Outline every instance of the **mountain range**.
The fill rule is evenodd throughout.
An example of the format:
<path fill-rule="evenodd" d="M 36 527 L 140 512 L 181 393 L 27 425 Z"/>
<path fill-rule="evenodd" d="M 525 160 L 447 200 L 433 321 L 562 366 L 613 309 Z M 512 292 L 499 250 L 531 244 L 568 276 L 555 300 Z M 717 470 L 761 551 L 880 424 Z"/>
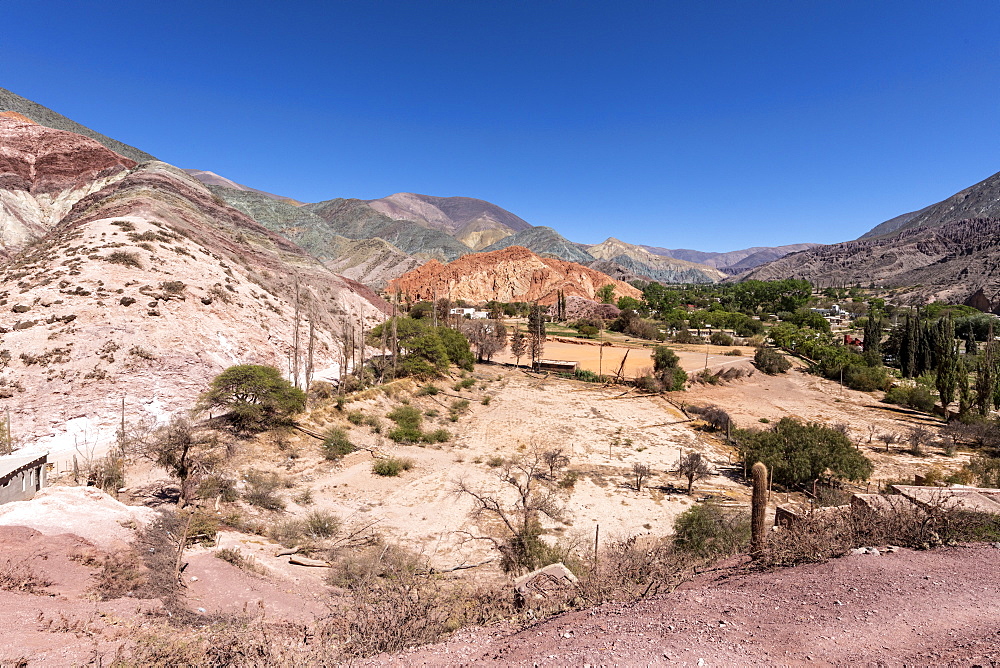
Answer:
<path fill-rule="evenodd" d="M 332 270 L 378 289 L 429 260 L 450 262 L 476 251 L 490 252 L 516 246 L 527 248 L 540 257 L 572 261 L 622 281 L 651 280 L 686 283 L 796 276 L 821 284 L 873 282 L 902 287 L 913 281 L 909 294 L 915 299 L 938 297 L 956 299 L 981 289 L 995 299 L 993 271 L 988 249 L 990 242 L 969 236 L 991 228 L 992 221 L 1000 217 L 1000 174 L 996 174 L 940 202 L 881 223 L 855 241 L 823 246 L 802 243 L 776 247 L 755 247 L 724 253 L 628 244 L 612 237 L 594 246 L 570 241 L 550 227 L 534 226 L 509 211 L 485 201 L 466 197 L 438 197 L 404 192 L 373 200 L 339 198 L 308 204 L 245 186 L 207 170 L 186 170 L 221 201 L 296 244 Z M 0 195 L 7 213 L 0 235 L 7 241 L 0 252 L 9 253 L 9 243 L 30 241 L 59 219 L 77 199 L 106 186 L 120 172 L 152 159 L 151 155 L 93 131 L 31 101 L 0 88 L 0 112 L 44 126 L 86 136 L 120 156 L 120 161 L 104 166 L 59 194 L 22 199 L 16 188 Z M 957 285 L 950 284 L 957 277 L 965 279 Z M 981 265 L 969 264 L 981 256 Z M 45 184 L 33 185 L 37 193 Z"/>

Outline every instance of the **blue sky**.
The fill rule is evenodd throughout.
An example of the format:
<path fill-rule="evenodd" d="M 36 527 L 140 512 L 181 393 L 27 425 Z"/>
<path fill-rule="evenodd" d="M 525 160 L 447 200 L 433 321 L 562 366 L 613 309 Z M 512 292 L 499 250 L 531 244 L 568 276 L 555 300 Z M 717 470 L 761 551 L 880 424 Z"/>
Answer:
<path fill-rule="evenodd" d="M 596 243 L 611 235 L 633 243 L 716 251 L 808 241 L 830 243 L 854 238 L 885 219 L 933 203 L 1000 170 L 1000 5 L 995 2 L 802 2 L 466 2 L 162 3 L 3 2 L 0 36 L 0 85 L 178 166 L 211 170 L 248 185 L 310 202 L 337 197 L 376 198 L 400 191 L 480 197 L 508 209 L 535 225 L 550 225 L 575 242 Z"/>

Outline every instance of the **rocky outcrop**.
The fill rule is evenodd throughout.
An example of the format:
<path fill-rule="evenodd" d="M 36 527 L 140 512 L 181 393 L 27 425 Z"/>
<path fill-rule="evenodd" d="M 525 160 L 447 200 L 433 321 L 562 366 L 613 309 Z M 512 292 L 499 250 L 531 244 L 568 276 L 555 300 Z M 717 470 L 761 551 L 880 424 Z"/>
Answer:
<path fill-rule="evenodd" d="M 544 226 L 539 226 L 524 230 L 490 245 L 484 250 L 492 251 L 515 246 L 524 247 L 539 255 L 553 257 L 568 261 L 582 264 L 592 262 L 595 258 L 586 251 L 585 247 L 567 240 L 552 228 Z"/>
<path fill-rule="evenodd" d="M 351 239 L 365 239 L 378 238 L 383 239 L 407 254 L 423 260 L 432 259 L 450 261 L 468 253 L 472 250 L 446 232 L 421 225 L 408 220 L 395 220 L 375 210 L 364 200 L 338 198 L 304 206 L 302 208 L 315 214 L 327 222 L 331 233 Z"/>
<path fill-rule="evenodd" d="M 66 131 L 92 139 L 114 152 L 136 162 L 140 162 L 156 159 L 152 155 L 129 145 L 96 132 L 50 109 L 0 87 L 0 112 L 13 112 L 22 117 L 49 128 Z"/>
<path fill-rule="evenodd" d="M 660 283 L 710 283 L 725 279 L 725 274 L 713 268 L 703 265 L 654 254 L 642 247 L 626 243 L 612 237 L 599 244 L 587 247 L 589 254 L 600 260 L 615 262 L 631 273 L 647 276 Z"/>
<path fill-rule="evenodd" d="M 501 250 L 467 255 L 446 265 L 433 260 L 391 282 L 390 291 L 398 290 L 412 299 L 431 299 L 435 296 L 478 303 L 494 300 L 505 302 L 523 301 L 553 304 L 560 289 L 567 295 L 594 299 L 598 289 L 605 285 L 614 285 L 616 297 L 626 296 L 641 297 L 641 293 L 633 287 L 581 265 L 553 258 L 543 258 L 525 248 L 515 246 Z"/>
<path fill-rule="evenodd" d="M 189 169 L 183 169 L 183 171 L 197 180 L 208 186 L 215 186 L 243 192 L 252 193 L 274 200 L 296 206 L 303 204 L 291 198 L 263 191 L 245 186 L 213 172 L 205 170 Z"/>
<path fill-rule="evenodd" d="M 1000 172 L 978 183 L 963 190 L 944 200 L 914 212 L 903 214 L 882 223 L 860 237 L 859 240 L 888 236 L 902 231 L 923 228 L 932 228 L 963 220 L 977 218 L 1000 218 Z"/>
<path fill-rule="evenodd" d="M 896 298 L 917 303 L 938 300 L 960 303 L 981 289 L 989 300 L 996 300 L 1000 287 L 1000 219 L 972 219 L 937 227 L 903 231 L 888 237 L 872 238 L 819 247 L 788 256 L 741 275 L 741 279 L 773 280 L 787 278 L 803 278 L 819 286 L 866 285 L 873 284 L 900 288 Z"/>
<path fill-rule="evenodd" d="M 57 224 L 80 199 L 125 176 L 137 163 L 108 149 L 94 140 L 69 132 L 55 130 L 26 119 L 19 114 L 0 114 L 0 252 L 8 255 L 45 234 Z"/>

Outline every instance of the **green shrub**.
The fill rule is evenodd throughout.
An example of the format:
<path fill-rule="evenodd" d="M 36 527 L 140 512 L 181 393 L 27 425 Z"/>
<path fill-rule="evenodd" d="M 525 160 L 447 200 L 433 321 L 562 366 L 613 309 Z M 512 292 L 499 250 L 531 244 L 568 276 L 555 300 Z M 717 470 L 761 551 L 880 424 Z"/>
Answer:
<path fill-rule="evenodd" d="M 406 427 L 419 429 L 422 421 L 422 417 L 420 411 L 415 407 L 407 405 L 397 407 L 387 414 L 387 417 L 401 427 Z"/>
<path fill-rule="evenodd" d="M 791 368 L 791 364 L 782 354 L 771 348 L 761 346 L 756 349 L 753 363 L 756 368 L 767 375 L 775 375 L 787 372 Z"/>
<path fill-rule="evenodd" d="M 389 431 L 387 435 L 390 440 L 399 443 L 419 443 L 423 438 L 423 434 L 421 430 L 408 427 L 398 427 Z"/>
<path fill-rule="evenodd" d="M 450 419 L 452 422 L 456 422 L 462 414 L 468 411 L 470 403 L 468 400 L 460 399 L 456 399 L 451 403 L 449 411 L 450 411 Z"/>
<path fill-rule="evenodd" d="M 438 394 L 442 390 L 433 384 L 429 383 L 419 388 L 417 392 L 417 396 L 423 396 L 428 395 L 433 396 Z"/>
<path fill-rule="evenodd" d="M 282 510 L 286 507 L 284 500 L 277 494 L 277 490 L 283 486 L 280 477 L 272 472 L 263 472 L 250 469 L 244 475 L 247 486 L 243 494 L 244 500 L 252 505 L 269 510 Z"/>
<path fill-rule="evenodd" d="M 363 412 L 359 410 L 355 410 L 348 412 L 346 417 L 350 423 L 357 426 L 361 426 L 364 422 L 365 417 Z"/>
<path fill-rule="evenodd" d="M 843 374 L 844 383 L 849 387 L 859 391 L 869 392 L 879 390 L 884 391 L 890 387 L 892 381 L 886 368 L 882 366 L 873 367 L 858 365 L 844 367 Z"/>
<path fill-rule="evenodd" d="M 381 420 L 376 416 L 372 415 L 365 417 L 364 424 L 368 426 L 374 434 L 381 434 L 383 426 Z"/>
<path fill-rule="evenodd" d="M 345 430 L 337 427 L 329 429 L 322 443 L 321 447 L 325 459 L 335 461 L 341 459 L 342 457 L 355 451 L 356 447 L 351 443 Z"/>
<path fill-rule="evenodd" d="M 456 391 L 460 391 L 472 387 L 477 381 L 473 378 L 467 378 L 456 383 L 453 388 Z"/>
<path fill-rule="evenodd" d="M 734 349 L 728 351 L 723 355 L 730 356 L 742 356 L 743 352 L 738 349 L 734 348 Z"/>
<path fill-rule="evenodd" d="M 385 459 L 377 460 L 373 463 L 372 471 L 377 475 L 388 477 L 397 476 L 404 471 L 410 470 L 414 464 L 412 460 L 407 458 L 400 458 L 390 457 Z"/>
<path fill-rule="evenodd" d="M 574 487 L 579 478 L 579 473 L 575 471 L 567 471 L 558 482 L 559 488 L 569 489 Z"/>
<path fill-rule="evenodd" d="M 427 443 L 441 443 L 449 441 L 451 438 L 451 433 L 445 429 L 442 428 L 426 433 L 423 438 Z"/>
<path fill-rule="evenodd" d="M 497 468 L 504 465 L 506 461 L 503 457 L 496 455 L 492 455 L 487 460 L 487 465 L 492 468 Z"/>
<path fill-rule="evenodd" d="M 487 406 L 489 405 L 492 399 L 492 397 L 488 395 L 482 398 L 481 403 L 482 405 Z"/>
<path fill-rule="evenodd" d="M 324 510 L 314 510 L 307 514 L 303 520 L 305 533 L 310 536 L 316 538 L 328 538 L 336 534 L 342 524 L 340 518 L 330 511 Z"/>
<path fill-rule="evenodd" d="M 572 376 L 577 380 L 588 382 L 602 382 L 602 378 L 596 373 L 591 371 L 577 368 Z"/>
<path fill-rule="evenodd" d="M 750 539 L 750 519 L 747 513 L 727 510 L 712 502 L 695 505 L 677 517 L 674 526 L 674 543 L 681 550 L 701 557 L 724 556 L 737 553 L 745 549 Z"/>
<path fill-rule="evenodd" d="M 712 345 L 723 346 L 731 346 L 735 343 L 733 337 L 724 332 L 716 331 L 711 334 L 709 340 Z"/>
<path fill-rule="evenodd" d="M 935 398 L 929 389 L 925 386 L 921 384 L 903 384 L 892 387 L 888 390 L 884 398 L 885 402 L 904 406 L 928 413 L 933 412 L 935 404 Z"/>

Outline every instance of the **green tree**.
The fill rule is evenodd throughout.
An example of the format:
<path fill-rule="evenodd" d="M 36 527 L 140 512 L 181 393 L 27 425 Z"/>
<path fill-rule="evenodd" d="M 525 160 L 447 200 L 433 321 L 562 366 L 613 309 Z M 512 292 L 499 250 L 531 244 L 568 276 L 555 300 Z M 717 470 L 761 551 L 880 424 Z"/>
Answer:
<path fill-rule="evenodd" d="M 606 304 L 614 304 L 615 285 L 609 283 L 598 288 L 595 294 L 596 301 Z"/>
<path fill-rule="evenodd" d="M 226 416 L 233 427 L 242 432 L 262 431 L 287 422 L 296 414 L 305 408 L 306 395 L 303 391 L 292 386 L 290 382 L 283 378 L 275 367 L 249 364 L 230 367 L 218 375 L 212 382 L 208 391 L 201 397 L 200 404 L 205 409 L 221 408 L 228 411 Z"/>
<path fill-rule="evenodd" d="M 773 474 L 774 481 L 790 486 L 810 483 L 826 475 L 856 481 L 868 479 L 873 470 L 873 465 L 851 442 L 844 433 L 817 423 L 804 423 L 788 417 L 782 419 L 769 430 L 737 430 L 736 438 L 741 455 L 745 462 L 763 462 Z"/>
<path fill-rule="evenodd" d="M 515 364 L 519 367 L 519 360 L 527 351 L 527 343 L 524 335 L 515 324 L 515 331 L 511 338 L 510 347 L 511 354 L 515 356 Z"/>
<path fill-rule="evenodd" d="M 666 391 L 679 391 L 683 389 L 688 377 L 686 373 L 679 365 L 679 358 L 669 347 L 660 345 L 654 347 L 653 352 L 654 372 Z"/>

